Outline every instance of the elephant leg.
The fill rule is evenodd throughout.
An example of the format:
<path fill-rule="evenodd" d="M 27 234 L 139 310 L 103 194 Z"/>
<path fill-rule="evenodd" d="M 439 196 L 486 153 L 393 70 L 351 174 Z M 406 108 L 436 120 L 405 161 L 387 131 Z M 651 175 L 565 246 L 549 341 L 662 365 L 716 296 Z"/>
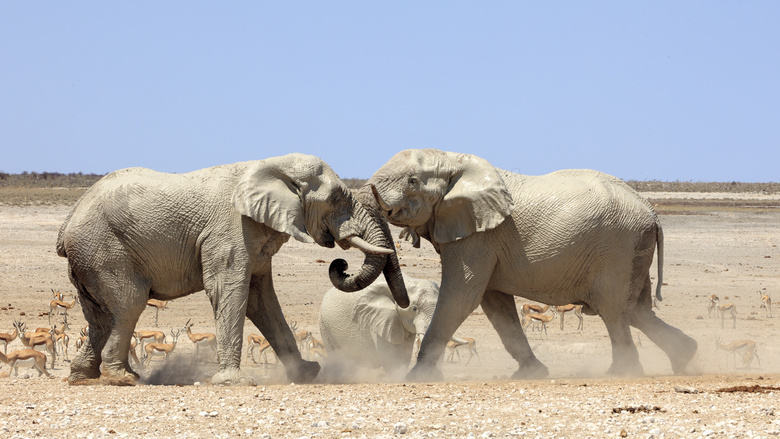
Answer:
<path fill-rule="evenodd" d="M 77 284 L 82 311 L 89 326 L 89 334 L 81 348 L 77 352 L 71 364 L 71 369 L 69 380 L 71 382 L 88 379 L 97 379 L 101 376 L 100 368 L 102 360 L 100 353 L 105 345 L 109 334 L 110 315 L 104 311 L 100 305 L 94 302 L 90 296 L 81 291 L 83 285 Z"/>
<path fill-rule="evenodd" d="M 96 378 L 102 374 L 113 377 L 138 379 L 138 374 L 133 371 L 129 364 L 129 353 L 133 329 L 145 305 L 145 301 L 148 295 L 148 287 L 133 278 L 133 272 L 114 271 L 110 274 L 104 273 L 94 274 L 87 278 L 96 280 L 90 287 L 77 280 L 74 283 L 79 291 L 79 297 L 84 315 L 90 326 L 89 335 L 85 344 L 71 364 L 70 381 Z M 98 303 L 93 297 L 104 297 L 107 303 Z M 96 291 L 109 293 L 95 293 Z"/>
<path fill-rule="evenodd" d="M 601 314 L 611 340 L 613 362 L 608 371 L 609 374 L 624 376 L 639 376 L 643 375 L 643 370 L 639 360 L 639 355 L 630 332 L 629 319 L 627 313 L 624 312 L 612 313 Z"/>
<path fill-rule="evenodd" d="M 235 279 L 243 277 L 238 273 L 227 271 L 220 274 L 204 279 L 205 289 L 213 308 L 216 330 L 217 347 L 219 360 L 218 371 L 211 378 L 212 384 L 252 384 L 252 380 L 245 375 L 240 369 L 241 353 L 243 338 L 243 321 L 247 311 L 249 280 L 247 279 L 237 283 Z M 198 348 L 196 343 L 196 357 Z"/>
<path fill-rule="evenodd" d="M 303 383 L 312 381 L 320 371 L 320 363 L 303 360 L 295 338 L 285 319 L 274 288 L 270 271 L 264 276 L 253 276 L 250 287 L 249 301 L 246 314 L 266 338 L 278 359 L 285 366 L 288 379 L 295 383 Z"/>
<path fill-rule="evenodd" d="M 513 296 L 497 291 L 486 291 L 481 304 L 486 316 L 496 330 L 505 348 L 518 363 L 519 367 L 511 378 L 518 379 L 541 378 L 548 375 L 548 370 L 535 356 L 531 349 L 519 318 Z"/>
<path fill-rule="evenodd" d="M 121 378 L 127 377 L 135 380 L 139 378 L 138 374 L 131 369 L 129 362 L 129 353 L 132 340 L 132 335 L 138 320 L 145 308 L 149 293 L 149 287 L 140 281 L 127 279 L 119 283 L 119 291 L 123 292 L 125 300 L 120 304 L 110 306 L 111 317 L 107 340 L 101 352 L 103 367 L 103 375 Z M 90 336 L 92 331 L 90 324 Z"/>
<path fill-rule="evenodd" d="M 631 310 L 630 319 L 630 324 L 640 330 L 666 353 L 670 360 L 674 374 L 685 374 L 686 368 L 696 354 L 697 348 L 697 342 L 680 330 L 666 323 L 656 316 L 652 308 L 643 303 L 639 303 Z M 642 295 L 651 294 L 651 283 L 649 277 L 644 284 Z"/>
<path fill-rule="evenodd" d="M 476 246 L 469 246 L 467 253 L 463 252 L 464 248 L 462 244 L 455 247 L 449 246 L 442 249 L 442 265 L 443 269 L 442 280 L 439 296 L 429 327 L 422 341 L 416 364 L 407 375 L 407 381 L 439 381 L 444 377 L 436 365 L 442 359 L 447 344 L 458 328 L 468 316 L 480 303 L 493 270 L 495 259 L 490 255 L 484 256 L 482 250 Z"/>

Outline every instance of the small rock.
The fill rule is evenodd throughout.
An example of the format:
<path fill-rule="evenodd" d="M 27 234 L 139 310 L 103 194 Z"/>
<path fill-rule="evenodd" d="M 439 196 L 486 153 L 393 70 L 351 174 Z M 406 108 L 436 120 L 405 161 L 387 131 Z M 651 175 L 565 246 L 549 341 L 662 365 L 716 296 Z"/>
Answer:
<path fill-rule="evenodd" d="M 394 426 L 394 433 L 397 434 L 405 434 L 407 431 L 407 426 L 403 423 L 396 423 Z"/>
<path fill-rule="evenodd" d="M 699 393 L 699 391 L 693 387 L 689 387 L 675 386 L 674 389 L 677 393 L 695 394 Z"/>

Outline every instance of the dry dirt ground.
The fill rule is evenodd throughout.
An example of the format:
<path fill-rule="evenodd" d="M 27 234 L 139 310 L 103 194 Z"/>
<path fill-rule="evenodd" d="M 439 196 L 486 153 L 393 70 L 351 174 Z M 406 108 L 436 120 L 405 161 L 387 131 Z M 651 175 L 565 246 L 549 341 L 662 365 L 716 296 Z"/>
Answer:
<path fill-rule="evenodd" d="M 457 330 L 457 335 L 476 338 L 479 357 L 462 363 L 442 363 L 445 383 L 393 383 L 377 371 L 363 371 L 349 384 L 328 383 L 324 375 L 317 384 L 287 384 L 282 369 L 246 362 L 243 367 L 258 382 L 257 386 L 221 387 L 205 384 L 216 366 L 212 357 L 195 362 L 193 344 L 183 336 L 168 364 L 157 359 L 142 373 L 143 383 L 133 387 L 70 386 L 63 380 L 69 374 L 69 362 L 60 356 L 52 372 L 56 378 L 40 378 L 31 370 L 21 370 L 19 377 L 0 377 L 0 437 L 347 437 L 694 437 L 774 437 L 780 435 L 780 315 L 770 319 L 759 306 L 759 290 L 780 299 L 780 208 L 751 208 L 749 200 L 737 207 L 715 207 L 661 215 L 665 235 L 664 300 L 656 311 L 661 318 L 695 338 L 699 342 L 698 361 L 701 376 L 673 377 L 668 360 L 645 336 L 635 334 L 646 378 L 616 379 L 602 376 L 610 362 L 610 344 L 603 323 L 596 317 L 585 316 L 584 330 L 577 331 L 575 318 L 567 314 L 564 331 L 554 320 L 546 333 L 528 331 L 533 350 L 551 371 L 547 380 L 515 381 L 506 379 L 516 368 L 480 308 Z M 11 332 L 13 319 L 22 318 L 30 329 L 46 325 L 51 289 L 74 294 L 66 274 L 66 261 L 55 254 L 54 245 L 58 228 L 70 206 L 22 207 L 0 205 L 0 332 Z M 329 286 L 327 267 L 332 258 L 345 257 L 353 267 L 361 263 L 360 252 L 321 248 L 290 240 L 275 258 L 275 284 L 287 319 L 319 336 L 317 322 L 320 299 Z M 159 316 L 161 329 L 168 332 L 192 318 L 194 332 L 214 332 L 212 312 L 203 292 L 173 301 Z M 420 250 L 403 243 L 399 253 L 406 274 L 439 280 L 438 256 L 426 242 Z M 716 336 L 727 342 L 750 338 L 758 344 L 758 358 L 746 369 L 741 355 L 729 360 L 725 351 L 715 349 Z M 707 296 L 714 293 L 737 305 L 736 329 L 707 313 Z M 71 357 L 84 320 L 77 305 L 68 315 Z M 154 310 L 144 312 L 137 329 L 154 328 Z M 653 201 L 679 196 L 671 194 L 647 194 Z M 23 347 L 18 339 L 8 346 L 9 352 Z M 258 331 L 247 321 L 245 334 Z"/>

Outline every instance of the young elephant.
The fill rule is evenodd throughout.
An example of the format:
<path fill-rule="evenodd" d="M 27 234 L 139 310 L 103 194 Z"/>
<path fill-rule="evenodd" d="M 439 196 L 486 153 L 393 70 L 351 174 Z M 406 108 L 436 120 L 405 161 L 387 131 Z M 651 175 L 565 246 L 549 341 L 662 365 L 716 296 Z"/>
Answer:
<path fill-rule="evenodd" d="M 405 373 L 410 363 L 416 340 L 420 340 L 428 328 L 438 299 L 439 287 L 436 282 L 411 278 L 404 276 L 404 280 L 411 306 L 404 309 L 395 304 L 387 284 L 379 280 L 359 293 L 346 293 L 333 288 L 326 292 L 323 299 L 320 314 L 320 332 L 328 352 L 328 364 L 334 366 L 326 368 L 341 373 L 358 367 L 375 368 L 382 367 L 389 374 Z"/>
<path fill-rule="evenodd" d="M 286 322 L 273 285 L 272 257 L 291 236 L 302 242 L 314 242 L 325 247 L 357 248 L 366 253 L 366 260 L 356 276 L 345 275 L 346 264 L 341 260 L 330 272 L 331 281 L 340 288 L 351 291 L 362 289 L 384 273 L 401 307 L 408 302 L 387 224 L 378 222 L 375 212 L 368 212 L 329 166 L 315 156 L 292 154 L 280 157 L 224 165 L 182 174 L 168 174 L 140 168 L 123 169 L 103 177 L 83 195 L 61 227 L 56 247 L 58 255 L 67 258 L 70 278 L 77 290 L 85 318 L 90 325 L 89 338 L 71 365 L 71 380 L 92 379 L 104 375 L 134 380 L 139 376 L 129 367 L 128 356 L 134 328 L 149 299 L 171 300 L 205 289 L 215 316 L 219 368 L 211 382 L 236 384 L 250 381 L 240 370 L 243 324 L 246 316 L 261 330 L 286 368 L 288 379 L 298 383 L 312 380 L 319 371 L 319 364 L 302 360 L 294 338 Z"/>

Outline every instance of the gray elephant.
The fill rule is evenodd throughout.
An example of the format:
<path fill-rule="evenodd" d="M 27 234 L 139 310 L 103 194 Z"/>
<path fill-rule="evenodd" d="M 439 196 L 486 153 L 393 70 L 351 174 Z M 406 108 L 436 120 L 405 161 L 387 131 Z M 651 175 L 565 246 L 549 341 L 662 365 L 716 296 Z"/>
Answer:
<path fill-rule="evenodd" d="M 428 328 L 438 299 L 439 287 L 436 282 L 411 278 L 404 276 L 404 283 L 407 289 L 410 305 L 406 308 L 401 308 L 395 303 L 389 287 L 385 282 L 378 281 L 358 293 L 346 293 L 334 288 L 326 292 L 322 301 L 319 324 L 321 336 L 328 352 L 328 364 L 337 364 L 332 368 L 343 374 L 346 368 L 350 369 L 355 367 L 382 368 L 392 376 L 400 372 L 406 372 L 412 358 L 415 342 L 423 336 Z"/>
<path fill-rule="evenodd" d="M 215 315 L 219 370 L 212 378 L 213 383 L 239 384 L 251 381 L 239 370 L 244 316 L 248 317 L 266 337 L 294 383 L 310 381 L 319 373 L 319 364 L 302 360 L 292 333 L 284 317 L 273 284 L 271 258 L 291 236 L 302 242 L 314 242 L 325 247 L 357 248 L 366 253 L 364 264 L 355 276 L 346 275 L 346 263 L 338 259 L 329 271 L 333 284 L 346 291 L 362 290 L 384 272 L 396 300 L 403 306 L 408 300 L 387 223 L 377 221 L 377 213 L 366 210 L 327 164 L 312 155 L 292 154 L 284 156 L 225 165 L 177 175 L 136 168 L 115 171 L 98 181 L 80 199 L 60 228 L 56 248 L 59 255 L 67 258 L 70 278 L 77 290 L 86 320 L 90 323 L 89 339 L 71 365 L 70 380 L 97 378 L 102 374 L 115 378 L 136 380 L 138 376 L 127 364 L 132 332 L 149 299 L 171 300 L 205 289 Z"/>
<path fill-rule="evenodd" d="M 440 296 L 430 327 L 423 340 L 416 365 L 409 373 L 409 379 L 439 379 L 441 374 L 436 365 L 453 333 L 479 304 L 498 333 L 505 347 L 519 365 L 514 378 L 546 377 L 548 370 L 534 355 L 522 330 L 513 297 L 519 296 L 551 305 L 582 304 L 584 313 L 601 316 L 612 342 L 612 363 L 609 372 L 621 375 L 643 374 L 629 326 L 639 328 L 669 356 L 674 373 L 683 373 L 698 347 L 693 339 L 659 319 L 652 310 L 650 270 L 656 245 L 658 249 L 658 299 L 662 280 L 663 234 L 657 216 L 650 204 L 619 179 L 591 170 L 564 170 L 541 176 L 526 176 L 497 169 L 485 160 L 473 155 L 427 149 L 401 151 L 373 175 L 367 184 L 390 223 L 407 228 L 404 233 L 419 243 L 421 237 L 430 241 L 441 257 L 442 275 Z"/>

